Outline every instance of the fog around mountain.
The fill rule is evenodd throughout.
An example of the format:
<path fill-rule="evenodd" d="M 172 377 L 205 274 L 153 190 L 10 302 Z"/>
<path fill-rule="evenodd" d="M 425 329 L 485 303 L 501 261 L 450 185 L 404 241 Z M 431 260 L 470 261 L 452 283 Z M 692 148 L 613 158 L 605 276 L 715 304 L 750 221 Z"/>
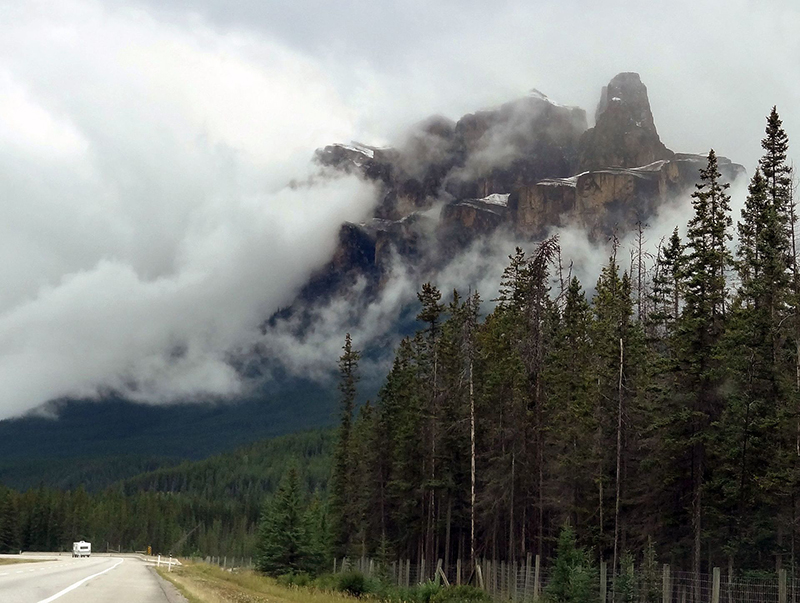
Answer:
<path fill-rule="evenodd" d="M 560 103 L 585 107 L 591 124 L 600 89 L 618 71 L 636 70 L 646 83 L 661 138 L 672 149 L 703 153 L 710 147 L 753 170 L 766 114 L 777 103 L 790 139 L 800 133 L 800 76 L 799 10 L 789 0 L 758 8 L 749 2 L 673 3 L 668 11 L 623 2 L 468 3 L 341 3 L 324 8 L 311 3 L 215 2 L 100 2 L 72 0 L 57 4 L 0 2 L 0 227 L 0 419 L 18 415 L 59 397 L 102 397 L 110 392 L 149 403 L 221 399 L 242 395 L 249 386 L 229 361 L 259 345 L 293 372 L 324 378 L 338 354 L 343 328 L 354 328 L 356 341 L 393 341 L 392 320 L 418 287 L 417 276 L 398 263 L 378 302 L 361 312 L 345 299 L 314 309 L 319 324 L 299 340 L 283 324 L 261 336 L 263 320 L 291 302 L 312 273 L 331 258 L 341 222 L 366 220 L 376 203 L 374 188 L 353 176 L 323 173 L 310 162 L 315 149 L 333 142 L 397 143 L 412 124 L 435 113 L 451 118 L 522 96 L 535 86 Z M 465 283 L 485 291 L 488 299 L 514 241 L 496 236 L 452 259 L 439 285 L 445 291 Z M 589 286 L 606 250 L 568 229 L 561 238 Z M 686 202 L 663 208 L 648 237 L 654 243 L 685 215 Z"/>

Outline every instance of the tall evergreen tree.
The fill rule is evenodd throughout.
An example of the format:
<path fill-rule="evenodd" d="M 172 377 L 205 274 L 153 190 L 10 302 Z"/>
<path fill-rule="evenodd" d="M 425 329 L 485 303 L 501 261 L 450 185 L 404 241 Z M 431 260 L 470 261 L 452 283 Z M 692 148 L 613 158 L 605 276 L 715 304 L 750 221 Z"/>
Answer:
<path fill-rule="evenodd" d="M 385 490 L 384 521 L 387 539 L 393 543 L 399 554 L 408 557 L 421 557 L 425 533 L 424 524 L 425 493 L 424 483 L 426 476 L 423 465 L 426 451 L 423 442 L 425 398 L 422 391 L 426 385 L 421 379 L 421 372 L 418 368 L 419 355 L 418 350 L 423 344 L 418 336 L 414 339 L 406 338 L 401 341 L 396 353 L 392 368 L 379 394 L 379 424 L 385 439 L 383 461 L 387 468 L 381 487 Z"/>
<path fill-rule="evenodd" d="M 555 495 L 560 507 L 565 510 L 565 516 L 560 519 L 582 531 L 596 534 L 590 541 L 597 542 L 596 531 L 591 520 L 597 512 L 596 479 L 596 449 L 589 434 L 595 434 L 598 427 L 598 417 L 595 411 L 595 396 L 594 349 L 591 337 L 594 328 L 592 310 L 577 278 L 573 277 L 569 283 L 559 326 L 555 330 L 553 343 L 548 354 L 546 374 L 548 400 L 554 406 L 551 432 L 550 447 L 554 461 L 553 472 L 565 477 Z"/>
<path fill-rule="evenodd" d="M 333 538 L 333 544 L 336 554 L 345 554 L 351 538 L 355 532 L 353 503 L 357 488 L 355 481 L 352 435 L 353 427 L 353 416 L 359 378 L 358 365 L 360 357 L 359 351 L 353 348 L 351 336 L 347 332 L 342 354 L 339 359 L 339 369 L 340 377 L 339 386 L 341 415 L 337 442 L 334 454 L 331 481 L 331 507 Z"/>
<path fill-rule="evenodd" d="M 684 306 L 679 325 L 679 361 L 684 377 L 682 384 L 688 413 L 682 415 L 689 433 L 686 441 L 690 448 L 691 466 L 684 469 L 692 476 L 691 520 L 693 547 L 693 571 L 699 576 L 702 560 L 701 549 L 702 539 L 703 495 L 708 469 L 706 462 L 706 449 L 712 423 L 719 418 L 722 406 L 720 391 L 721 376 L 718 346 L 724 332 L 727 300 L 726 271 L 732 262 L 726 243 L 732 238 L 729 232 L 731 226 L 729 184 L 722 182 L 714 149 L 709 152 L 706 168 L 700 170 L 700 182 L 692 196 L 694 214 L 688 225 L 686 245 Z M 699 585 L 695 590 L 695 600 L 699 600 Z"/>
<path fill-rule="evenodd" d="M 595 361 L 595 414 L 598 427 L 596 437 L 599 516 L 604 519 L 599 525 L 598 543 L 603 551 L 607 546 L 614 566 L 619 559 L 622 543 L 626 538 L 625 526 L 627 518 L 624 499 L 628 494 L 625 484 L 634 435 L 632 419 L 637 416 L 640 363 L 642 351 L 641 323 L 634 322 L 631 283 L 627 273 L 620 276 L 615 257 L 613 255 L 602 271 L 597 284 L 594 305 L 595 318 L 592 331 L 592 338 Z M 609 512 L 605 511 L 607 497 L 611 502 Z M 613 528 L 605 533 L 606 522 Z M 606 489 L 606 484 L 613 485 L 613 489 Z"/>
<path fill-rule="evenodd" d="M 441 436 L 439 426 L 439 415 L 441 400 L 439 356 L 439 345 L 441 326 L 441 317 L 445 306 L 441 303 L 441 293 L 432 283 L 425 283 L 417 295 L 422 307 L 417 319 L 426 325 L 424 337 L 425 344 L 423 361 L 419 364 L 425 373 L 424 379 L 427 383 L 426 392 L 426 409 L 427 419 L 425 427 L 428 454 L 425 460 L 425 466 L 427 495 L 425 501 L 427 517 L 424 547 L 426 558 L 433 558 L 435 554 L 435 520 L 438 510 L 437 492 L 441 485 L 437 469 L 439 440 Z"/>

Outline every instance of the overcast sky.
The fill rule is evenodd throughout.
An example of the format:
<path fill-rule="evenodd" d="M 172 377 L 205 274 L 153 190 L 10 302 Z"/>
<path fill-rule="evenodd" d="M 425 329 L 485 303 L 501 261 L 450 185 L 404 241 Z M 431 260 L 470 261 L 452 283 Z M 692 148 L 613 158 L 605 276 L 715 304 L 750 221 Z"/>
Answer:
<path fill-rule="evenodd" d="M 341 220 L 362 220 L 371 210 L 373 191 L 353 179 L 317 181 L 313 186 L 287 187 L 289 180 L 304 181 L 313 149 L 336 140 L 388 144 L 411 124 L 435 112 L 453 117 L 512 99 L 535 87 L 561 103 L 583 106 L 592 118 L 602 85 L 620 71 L 638 71 L 647 86 L 657 126 L 665 144 L 677 151 L 706 152 L 710 146 L 753 171 L 767 113 L 777 103 L 791 141 L 800 145 L 800 11 L 795 0 L 634 2 L 577 0 L 501 2 L 349 1 L 183 0 L 0 2 L 0 418 L 16 415 L 57 397 L 98 395 L 112 387 L 134 398 L 153 402 L 234 394 L 243 386 L 225 362 L 228 353 L 251 344 L 259 320 L 290 301 L 311 271 L 329 258 Z"/>

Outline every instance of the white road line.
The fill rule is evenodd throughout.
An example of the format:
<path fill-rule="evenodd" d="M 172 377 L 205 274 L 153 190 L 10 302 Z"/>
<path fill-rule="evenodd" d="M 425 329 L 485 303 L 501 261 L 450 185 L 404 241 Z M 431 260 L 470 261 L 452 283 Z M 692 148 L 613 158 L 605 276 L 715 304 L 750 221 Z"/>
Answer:
<path fill-rule="evenodd" d="M 37 603 L 50 603 L 55 600 L 77 588 L 86 582 L 96 577 L 106 573 L 114 569 L 123 563 L 124 559 L 121 559 L 120 561 L 111 567 L 83 579 L 75 583 L 70 586 L 46 599 L 41 600 Z"/>

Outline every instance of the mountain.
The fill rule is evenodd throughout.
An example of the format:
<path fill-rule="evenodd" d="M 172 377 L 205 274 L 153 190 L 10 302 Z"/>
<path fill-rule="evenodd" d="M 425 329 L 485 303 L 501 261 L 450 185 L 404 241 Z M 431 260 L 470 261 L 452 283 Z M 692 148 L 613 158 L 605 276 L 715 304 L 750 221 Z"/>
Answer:
<path fill-rule="evenodd" d="M 588 127 L 585 110 L 557 104 L 539 91 L 496 108 L 465 115 L 455 122 L 436 116 L 416 125 L 397 148 L 377 148 L 356 143 L 331 145 L 317 151 L 315 160 L 325 168 L 358 175 L 378 186 L 380 198 L 371 221 L 342 225 L 338 247 L 331 262 L 312 278 L 300 298 L 311 299 L 362 276 L 378 287 L 396 257 L 431 273 L 469 244 L 499 230 L 521 244 L 544 237 L 551 229 L 570 225 L 583 229 L 591 239 L 602 240 L 612 233 L 621 236 L 647 220 L 665 203 L 692 190 L 707 157 L 671 151 L 661 142 L 653 117 L 646 88 L 637 73 L 619 73 L 602 90 L 592 129 Z M 722 156 L 718 159 L 723 177 L 733 181 L 746 170 Z"/>
<path fill-rule="evenodd" d="M 637 73 L 620 73 L 603 88 L 591 129 L 584 109 L 560 105 L 537 91 L 497 107 L 465 115 L 456 121 L 436 116 L 415 125 L 395 148 L 379 148 L 358 143 L 330 145 L 316 151 L 314 159 L 323 172 L 356 174 L 376 186 L 379 197 L 372 218 L 361 224 L 342 224 L 335 253 L 327 264 L 311 276 L 293 304 L 265 320 L 264 331 L 281 324 L 299 336 L 314 330 L 313 310 L 337 298 L 358 309 L 379 296 L 397 261 L 412 269 L 418 281 L 435 280 L 443 267 L 469 245 L 496 235 L 523 246 L 546 235 L 551 229 L 571 225 L 583 230 L 597 242 L 614 233 L 620 236 L 651 217 L 663 204 L 692 190 L 706 157 L 672 151 L 661 142 L 644 85 Z M 145 406 L 119 400 L 58 402 L 50 410 L 59 420 L 34 416 L 0 422 L 0 481 L 23 488 L 43 482 L 66 487 L 85 482 L 97 488 L 147 469 L 172 466 L 182 459 L 198 459 L 267 437 L 331 423 L 335 412 L 335 387 L 302 378 L 287 377 L 266 384 L 236 403 Z M 413 309 L 406 308 L 383 325 L 393 334 L 413 331 Z M 256 378 L 277 368 L 248 359 L 241 370 Z M 730 181 L 745 172 L 742 166 L 719 157 L 722 175 Z M 364 353 L 368 355 L 393 348 L 392 342 L 376 341 Z M 378 385 L 372 383 L 364 396 L 373 396 Z"/>
<path fill-rule="evenodd" d="M 0 484 L 24 490 L 41 484 L 67 489 L 82 485 L 91 490 L 99 490 L 115 482 L 140 473 L 173 466 L 187 459 L 197 460 L 271 437 L 332 424 L 335 414 L 335 401 L 329 388 L 308 381 L 295 379 L 282 381 L 279 387 L 266 387 L 249 399 L 224 403 L 202 403 L 161 406 L 138 404 L 119 399 L 62 401 L 50 410 L 58 417 L 30 416 L 0 421 Z"/>

